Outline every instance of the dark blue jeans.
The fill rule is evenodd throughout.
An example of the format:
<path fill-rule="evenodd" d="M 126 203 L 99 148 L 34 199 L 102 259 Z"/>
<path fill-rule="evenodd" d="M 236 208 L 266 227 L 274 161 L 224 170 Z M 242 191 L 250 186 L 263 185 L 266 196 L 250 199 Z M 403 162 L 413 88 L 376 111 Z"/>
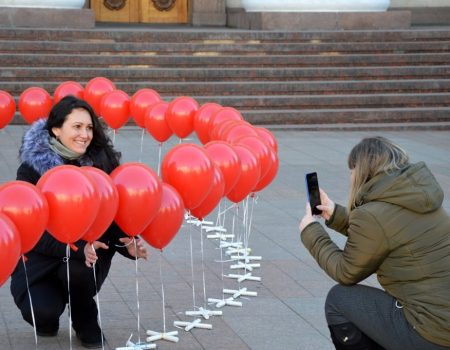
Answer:
<path fill-rule="evenodd" d="M 380 289 L 361 285 L 346 286 L 342 285 L 335 285 L 328 293 L 325 306 L 325 312 L 328 325 L 337 325 L 351 322 L 360 330 L 377 343 L 387 350 L 444 350 L 449 348 L 437 345 L 428 341 L 419 335 L 408 322 L 405 317 L 401 306 L 392 296 Z"/>

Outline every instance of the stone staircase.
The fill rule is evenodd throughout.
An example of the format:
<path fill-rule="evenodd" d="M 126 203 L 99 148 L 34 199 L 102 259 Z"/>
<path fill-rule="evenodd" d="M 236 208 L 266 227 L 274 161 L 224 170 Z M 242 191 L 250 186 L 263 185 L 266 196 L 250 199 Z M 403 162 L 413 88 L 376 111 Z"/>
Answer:
<path fill-rule="evenodd" d="M 20 93 L 30 86 L 40 86 L 51 94 L 62 81 L 73 80 L 82 84 L 99 75 L 112 79 L 116 86 L 131 95 L 140 88 L 154 88 L 167 101 L 179 95 L 193 96 L 199 103 L 214 102 L 239 109 L 247 120 L 254 124 L 271 124 L 279 127 L 294 126 L 309 129 L 390 129 L 395 128 L 450 129 L 450 27 L 419 28 L 391 31 L 332 31 L 312 32 L 250 31 L 221 28 L 210 29 L 185 27 L 104 27 L 88 30 L 0 29 L 0 90 L 8 91 L 18 100 Z M 17 114 L 13 123 L 23 123 Z"/>

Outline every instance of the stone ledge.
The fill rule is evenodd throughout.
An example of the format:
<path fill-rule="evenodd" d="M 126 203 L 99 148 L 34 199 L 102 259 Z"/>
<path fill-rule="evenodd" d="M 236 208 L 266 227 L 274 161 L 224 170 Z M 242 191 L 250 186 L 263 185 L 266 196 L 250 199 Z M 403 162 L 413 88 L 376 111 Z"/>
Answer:
<path fill-rule="evenodd" d="M 227 25 L 236 28 L 256 30 L 346 30 L 369 29 L 402 29 L 409 28 L 411 24 L 411 11 L 365 12 L 298 12 L 294 13 L 276 12 L 247 12 L 243 9 L 227 9 Z"/>
<path fill-rule="evenodd" d="M 407 10 L 411 11 L 411 23 L 414 25 L 450 25 L 450 7 L 414 7 L 412 8 L 398 8 L 398 10 Z"/>
<path fill-rule="evenodd" d="M 0 7 L 0 27 L 7 28 L 27 27 L 30 28 L 74 28 L 89 29 L 95 27 L 95 17 L 94 12 L 90 9 L 80 9 L 30 8 L 8 7 Z"/>

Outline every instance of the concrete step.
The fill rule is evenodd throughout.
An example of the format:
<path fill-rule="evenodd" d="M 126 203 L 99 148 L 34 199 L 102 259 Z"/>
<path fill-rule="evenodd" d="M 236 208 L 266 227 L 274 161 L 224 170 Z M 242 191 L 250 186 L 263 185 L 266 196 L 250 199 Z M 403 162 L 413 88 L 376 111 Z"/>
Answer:
<path fill-rule="evenodd" d="M 224 28 L 211 28 L 201 29 L 183 26 L 172 28 L 162 26 L 152 27 L 139 26 L 135 27 L 129 26 L 120 28 L 116 26 L 98 23 L 96 28 L 87 30 L 77 29 L 46 29 L 38 28 L 34 29 L 22 28 L 16 28 L 12 29 L 0 28 L 0 39 L 16 40 L 79 41 L 87 40 L 89 41 L 108 40 L 112 42 L 196 42 L 205 41 L 210 42 L 227 40 L 240 41 L 257 40 L 271 42 L 277 42 L 281 41 L 294 43 L 315 41 L 328 42 L 354 42 L 377 41 L 381 42 L 392 41 L 414 41 L 418 40 L 433 41 L 450 40 L 450 27 L 417 27 L 408 29 L 388 30 L 377 30 L 309 31 L 254 31 Z"/>
<path fill-rule="evenodd" d="M 150 55 L 140 54 L 132 55 L 119 53 L 102 54 L 100 60 L 98 54 L 82 54 L 74 53 L 68 54 L 6 53 L 0 54 L 1 65 L 5 67 L 65 67 L 69 68 L 76 67 L 90 67 L 113 68 L 122 67 L 126 68 L 141 67 L 145 68 L 156 67 L 178 68 L 195 67 L 221 68 L 248 67 L 316 67 L 325 66 L 342 67 L 365 66 L 395 66 L 448 65 L 450 61 L 450 53 L 446 52 L 438 53 L 381 54 L 349 54 L 289 55 L 216 55 L 195 56 L 189 55 Z"/>
<path fill-rule="evenodd" d="M 242 95 L 251 96 L 280 95 L 330 95 L 353 94 L 375 94 L 398 93 L 445 93 L 450 91 L 450 79 L 406 79 L 402 80 L 386 80 L 330 81 L 326 80 L 320 81 L 294 81 L 278 82 L 268 81 L 263 84 L 254 81 L 210 82 L 169 82 L 137 81 L 127 82 L 119 80 L 114 81 L 116 88 L 123 90 L 131 95 L 141 88 L 151 88 L 156 90 L 165 98 L 178 95 L 201 96 L 209 97 L 214 96 L 238 96 Z M 0 89 L 17 96 L 29 87 L 38 86 L 43 88 L 51 94 L 62 81 L 58 80 L 36 81 L 4 81 L 0 80 Z M 85 87 L 88 80 L 74 79 Z"/>
<path fill-rule="evenodd" d="M 69 52 L 97 54 L 102 53 L 119 53 L 124 54 L 139 53 L 148 55 L 171 54 L 213 55 L 220 53 L 232 55 L 239 54 L 271 53 L 276 54 L 315 54 L 322 53 L 326 54 L 349 53 L 406 53 L 429 52 L 450 52 L 450 39 L 443 41 L 381 42 L 344 42 L 324 43 L 320 42 L 306 43 L 288 43 L 284 42 L 266 43 L 231 43 L 227 42 L 221 43 L 214 42 L 210 44 L 198 43 L 170 43 L 162 42 L 151 43 L 147 42 L 137 43 L 127 42 L 123 43 L 107 42 L 102 41 L 98 42 L 33 41 L 23 40 L 0 40 L 0 53 L 27 53 L 31 52 L 38 53 L 58 53 Z"/>
<path fill-rule="evenodd" d="M 368 123 L 418 123 L 441 122 L 450 122 L 450 107 L 436 107 L 428 108 L 424 107 L 422 108 L 375 108 L 333 109 L 273 110 L 240 110 L 245 119 L 254 124 L 332 124 L 351 123 L 355 124 Z"/>
<path fill-rule="evenodd" d="M 158 82 L 159 81 L 200 81 L 204 82 L 231 81 L 307 81 L 330 80 L 360 80 L 415 79 L 450 78 L 450 65 L 442 65 L 438 66 L 412 66 L 390 67 L 335 67 L 301 68 L 290 67 L 280 68 L 256 68 L 250 69 L 246 67 L 240 68 L 180 68 L 176 69 L 154 68 L 140 68 L 134 67 L 124 68 L 120 67 L 114 68 L 58 68 L 49 69 L 41 67 L 24 68 L 10 67 L 2 67 L 0 74 L 0 80 L 5 81 L 30 80 L 35 81 L 60 80 L 88 80 L 97 76 L 103 76 L 113 80 Z"/>

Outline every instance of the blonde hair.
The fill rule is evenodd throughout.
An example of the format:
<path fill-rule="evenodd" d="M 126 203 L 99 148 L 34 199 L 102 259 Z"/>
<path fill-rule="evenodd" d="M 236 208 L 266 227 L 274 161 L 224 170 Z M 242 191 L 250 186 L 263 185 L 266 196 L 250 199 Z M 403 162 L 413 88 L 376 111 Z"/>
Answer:
<path fill-rule="evenodd" d="M 403 149 L 389 140 L 383 137 L 378 136 L 363 139 L 356 145 L 352 149 L 348 157 L 348 165 L 349 169 L 354 170 L 353 180 L 351 186 L 348 204 L 348 209 L 351 210 L 358 206 L 357 197 L 363 185 L 377 175 L 383 172 L 391 175 L 394 171 L 402 169 L 409 165 L 409 157 Z"/>

